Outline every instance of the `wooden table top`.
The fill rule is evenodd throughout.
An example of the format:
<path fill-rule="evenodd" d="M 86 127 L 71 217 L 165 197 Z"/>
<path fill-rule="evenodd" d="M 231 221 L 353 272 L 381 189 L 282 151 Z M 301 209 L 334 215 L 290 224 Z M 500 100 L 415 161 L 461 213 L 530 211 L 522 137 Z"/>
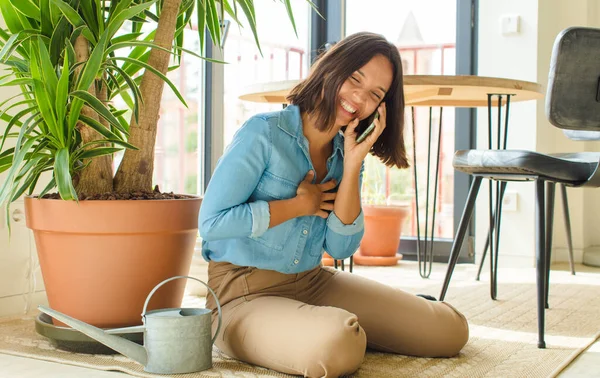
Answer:
<path fill-rule="evenodd" d="M 488 77 L 469 75 L 404 75 L 404 82 L 405 100 L 407 106 L 439 106 L 462 107 L 487 107 L 487 94 L 512 94 L 511 102 L 541 99 L 544 95 L 544 88 L 538 83 L 512 79 Z M 247 89 L 246 93 L 238 98 L 246 101 L 274 103 L 287 103 L 286 97 L 289 92 L 299 81 L 295 80 L 283 81 L 257 84 Z M 493 106 L 497 105 L 498 100 L 496 96 L 492 100 Z M 506 95 L 502 101 L 503 105 L 506 100 Z"/>
<path fill-rule="evenodd" d="M 245 93 L 239 97 L 239 99 L 252 102 L 273 103 L 288 103 L 287 98 L 286 100 L 287 95 L 294 86 L 298 84 L 299 80 L 289 80 L 285 81 L 280 81 L 256 84 L 246 88 Z"/>

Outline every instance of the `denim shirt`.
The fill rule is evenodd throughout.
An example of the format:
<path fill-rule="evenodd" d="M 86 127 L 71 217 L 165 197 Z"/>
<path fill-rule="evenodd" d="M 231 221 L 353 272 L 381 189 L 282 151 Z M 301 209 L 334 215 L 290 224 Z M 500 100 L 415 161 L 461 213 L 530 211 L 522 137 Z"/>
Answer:
<path fill-rule="evenodd" d="M 292 105 L 280 111 L 256 115 L 248 120 L 236 133 L 233 140 L 219 160 L 204 197 L 200 211 L 199 224 L 203 256 L 207 261 L 228 262 L 241 266 L 248 266 L 288 273 L 297 273 L 309 270 L 319 265 L 324 250 L 336 259 L 348 258 L 357 250 L 364 231 L 364 218 L 362 210 L 353 223 L 346 225 L 332 211 L 326 219 L 316 216 L 304 216 L 291 219 L 272 228 L 268 228 L 270 221 L 269 201 L 295 198 L 298 186 L 309 170 L 314 170 L 309 153 L 308 142 L 303 133 L 300 109 Z M 343 175 L 344 138 L 341 132 L 334 137 L 332 154 L 327 161 L 327 174 L 322 183 L 334 179 L 339 183 Z"/>

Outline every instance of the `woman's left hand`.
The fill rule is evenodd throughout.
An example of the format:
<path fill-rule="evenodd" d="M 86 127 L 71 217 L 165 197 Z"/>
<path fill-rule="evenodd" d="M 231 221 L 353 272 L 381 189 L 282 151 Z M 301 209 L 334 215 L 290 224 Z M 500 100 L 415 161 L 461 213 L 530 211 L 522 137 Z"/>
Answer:
<path fill-rule="evenodd" d="M 386 110 L 385 103 L 381 103 L 377 110 L 379 113 L 379 118 L 374 120 L 375 128 L 360 144 L 355 141 L 358 137 L 356 129 L 359 122 L 358 118 L 349 123 L 344 133 L 344 165 L 347 169 L 352 167 L 360 169 L 362 162 L 386 127 Z"/>

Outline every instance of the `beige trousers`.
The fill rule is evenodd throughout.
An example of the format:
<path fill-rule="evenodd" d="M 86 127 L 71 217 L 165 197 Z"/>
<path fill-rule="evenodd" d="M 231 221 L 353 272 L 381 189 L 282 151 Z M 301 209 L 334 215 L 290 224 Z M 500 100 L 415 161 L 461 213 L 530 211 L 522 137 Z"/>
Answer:
<path fill-rule="evenodd" d="M 354 372 L 361 364 L 367 347 L 380 351 L 421 357 L 450 357 L 456 355 L 468 340 L 468 325 L 465 317 L 445 302 L 431 301 L 353 274 L 321 266 L 299 274 L 286 274 L 249 267 L 241 267 L 226 263 L 209 262 L 209 286 L 216 292 L 222 307 L 222 327 L 215 344 L 226 354 L 236 359 L 282 372 L 309 377 L 336 377 Z M 217 327 L 216 304 L 212 296 L 207 296 L 207 307 L 213 310 L 213 332 Z"/>

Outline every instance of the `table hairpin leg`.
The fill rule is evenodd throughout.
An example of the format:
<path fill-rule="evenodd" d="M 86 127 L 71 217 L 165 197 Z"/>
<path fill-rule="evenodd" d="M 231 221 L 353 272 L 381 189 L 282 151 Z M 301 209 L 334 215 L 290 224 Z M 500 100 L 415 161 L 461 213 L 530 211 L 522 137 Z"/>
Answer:
<path fill-rule="evenodd" d="M 488 249 L 490 252 L 490 294 L 492 299 L 496 299 L 497 295 L 497 283 L 498 261 L 499 242 L 501 225 L 502 203 L 506 188 L 507 182 L 495 181 L 495 205 L 493 195 L 493 182 L 489 179 L 489 228 L 488 233 L 476 279 L 479 280 L 483 265 Z M 507 144 L 508 128 L 510 105 L 510 101 L 512 94 L 488 94 L 488 149 L 493 149 L 492 97 L 498 96 L 497 108 L 496 149 L 507 149 Z M 506 102 L 504 124 L 504 128 L 502 128 L 502 111 L 501 113 L 503 95 L 506 97 Z"/>
<path fill-rule="evenodd" d="M 440 106 L 439 116 L 438 139 L 437 152 L 435 162 L 435 176 L 433 188 L 430 184 L 431 172 L 431 149 L 433 129 L 432 123 L 433 121 L 432 107 L 429 108 L 428 142 L 427 157 L 427 165 L 425 212 L 425 227 L 423 241 L 421 238 L 419 208 L 418 181 L 416 155 L 415 120 L 415 110 L 412 106 L 413 157 L 413 164 L 416 211 L 417 235 L 416 249 L 419 268 L 419 273 L 422 278 L 427 278 L 431 275 L 432 268 L 434 249 L 435 220 L 437 200 L 439 170 L 441 146 L 441 140 L 443 108 Z M 431 228 L 429 228 L 429 204 L 430 196 L 432 197 L 433 205 L 431 219 Z"/>
<path fill-rule="evenodd" d="M 342 271 L 345 271 L 345 262 L 344 260 L 340 260 L 334 259 L 334 268 L 337 269 L 338 269 L 338 260 L 340 265 Z M 349 272 L 352 273 L 353 271 L 353 256 L 350 256 L 349 261 Z"/>

